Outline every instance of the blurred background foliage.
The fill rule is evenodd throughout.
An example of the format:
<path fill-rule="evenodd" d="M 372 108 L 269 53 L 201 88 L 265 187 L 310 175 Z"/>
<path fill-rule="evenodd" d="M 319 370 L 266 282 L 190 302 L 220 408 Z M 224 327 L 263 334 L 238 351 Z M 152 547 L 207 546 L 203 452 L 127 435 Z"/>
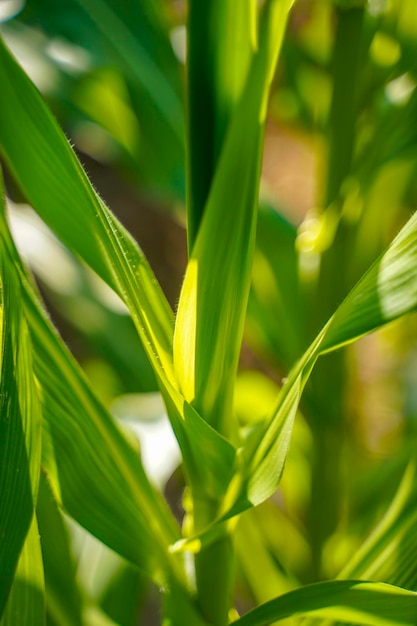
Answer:
<path fill-rule="evenodd" d="M 392 238 L 417 205 L 417 9 L 415 0 L 369 0 L 366 5 L 322 0 L 297 0 L 293 8 L 272 96 L 266 135 L 257 243 L 241 368 L 235 391 L 235 414 L 247 429 L 264 417 L 283 378 L 352 286 Z M 143 248 L 174 309 L 186 262 L 184 120 L 184 62 L 186 51 L 186 3 L 180 0 L 26 0 L 1 0 L 1 33 L 46 99 L 74 145 L 96 188 Z M 417 413 L 417 322 L 413 315 L 320 362 L 305 392 L 280 490 L 270 501 L 242 516 L 237 533 L 237 593 L 242 610 L 306 582 L 337 576 L 386 509 L 398 487 L 415 440 Z M 178 451 L 164 416 L 156 382 L 130 320 L 119 300 L 66 250 L 35 216 L 9 179 L 10 210 L 17 242 L 36 276 L 57 326 L 112 412 L 139 435 L 144 464 L 181 518 L 182 482 Z M 70 528 L 83 594 L 97 601 L 104 613 L 122 626 L 151 622 L 156 596 L 137 572 L 72 524 Z M 50 533 L 68 533 L 55 511 L 40 517 Z M 369 575 L 395 583 L 387 563 L 386 572 L 377 569 Z M 52 603 L 48 604 L 49 624 L 61 624 Z M 45 485 L 41 490 L 40 506 L 46 507 Z M 358 5 L 347 13 L 343 4 Z"/>

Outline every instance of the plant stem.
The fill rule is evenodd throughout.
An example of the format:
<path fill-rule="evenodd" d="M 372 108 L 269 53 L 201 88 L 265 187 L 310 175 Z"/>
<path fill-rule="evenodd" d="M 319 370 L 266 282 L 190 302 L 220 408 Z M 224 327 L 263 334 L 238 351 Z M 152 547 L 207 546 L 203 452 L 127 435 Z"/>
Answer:
<path fill-rule="evenodd" d="M 340 491 L 344 438 L 341 434 L 344 430 L 345 417 L 344 400 L 346 381 L 346 370 L 345 353 L 330 354 L 318 363 L 312 377 L 312 403 L 314 410 L 311 421 L 316 455 L 312 470 L 312 489 L 310 514 L 311 532 L 311 544 L 313 548 L 313 579 L 320 579 L 322 575 L 322 552 L 325 542 L 334 530 L 340 513 L 342 495 Z M 333 93 L 329 121 L 329 145 L 327 183 L 324 200 L 325 209 L 332 204 L 337 210 L 341 210 L 341 192 L 343 183 L 351 172 L 357 111 L 357 93 L 361 67 L 360 60 L 362 27 L 365 9 L 357 6 L 349 8 L 336 7 L 336 30 L 332 64 L 333 78 Z M 349 227 L 341 220 L 332 245 L 322 256 L 316 308 L 314 334 L 327 320 L 341 302 L 348 290 L 346 261 L 349 257 Z"/>
<path fill-rule="evenodd" d="M 197 603 L 204 618 L 214 626 L 226 626 L 229 621 L 229 612 L 231 604 L 231 590 L 233 581 L 234 551 L 232 540 L 229 534 L 226 530 L 225 534 L 212 544 L 201 550 L 195 557 L 195 566 L 197 589 Z M 198 506 L 195 515 L 195 531 L 197 532 L 209 524 L 215 517 L 216 509 L 206 501 Z"/>
<path fill-rule="evenodd" d="M 335 10 L 337 22 L 333 58 L 333 92 L 329 122 L 329 132 L 330 140 L 328 164 L 327 186 L 325 200 L 326 207 L 338 197 L 343 182 L 350 171 L 352 161 L 357 104 L 357 96 L 360 68 L 361 36 L 364 13 L 364 6 L 346 9 L 339 7 Z"/>

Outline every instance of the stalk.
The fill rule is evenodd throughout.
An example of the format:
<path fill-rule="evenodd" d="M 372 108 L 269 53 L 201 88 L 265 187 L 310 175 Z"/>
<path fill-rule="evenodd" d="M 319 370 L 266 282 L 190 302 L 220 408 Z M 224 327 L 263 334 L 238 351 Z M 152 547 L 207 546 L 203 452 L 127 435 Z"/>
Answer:
<path fill-rule="evenodd" d="M 329 122 L 329 132 L 330 142 L 328 160 L 327 186 L 324 206 L 328 207 L 339 195 L 343 181 L 350 172 L 354 142 L 357 105 L 357 91 L 360 68 L 361 37 L 364 14 L 364 6 L 350 8 L 336 7 L 336 28 L 332 67 L 333 81 L 333 91 Z"/>
<path fill-rule="evenodd" d="M 195 568 L 197 588 L 197 604 L 205 620 L 216 626 L 226 626 L 229 622 L 229 612 L 231 605 L 231 593 L 233 581 L 234 561 L 234 548 L 229 533 L 225 530 L 225 534 L 216 541 L 195 555 Z M 205 527 L 214 519 L 217 508 L 207 500 L 196 507 L 194 519 L 195 527 L 197 532 Z"/>
<path fill-rule="evenodd" d="M 344 396 L 346 392 L 346 365 L 344 352 L 339 352 L 327 356 L 318 363 L 312 377 L 313 386 L 311 399 L 314 409 L 311 422 L 316 454 L 312 470 L 312 489 L 310 518 L 313 552 L 312 579 L 319 579 L 322 574 L 322 552 L 324 544 L 334 530 L 340 514 L 342 495 L 340 491 L 344 438 L 345 410 Z M 357 107 L 357 91 L 360 74 L 360 60 L 362 25 L 365 11 L 364 6 L 345 8 L 338 6 L 336 10 L 336 30 L 332 64 L 333 80 L 333 93 L 329 121 L 329 145 L 327 181 L 323 205 L 327 208 L 331 205 L 340 213 L 342 186 L 351 170 L 353 156 Z M 349 241 L 350 233 L 345 223 L 341 220 L 332 246 L 322 256 L 317 302 L 316 319 L 317 327 L 321 327 L 340 303 L 348 290 L 345 267 L 349 252 Z"/>

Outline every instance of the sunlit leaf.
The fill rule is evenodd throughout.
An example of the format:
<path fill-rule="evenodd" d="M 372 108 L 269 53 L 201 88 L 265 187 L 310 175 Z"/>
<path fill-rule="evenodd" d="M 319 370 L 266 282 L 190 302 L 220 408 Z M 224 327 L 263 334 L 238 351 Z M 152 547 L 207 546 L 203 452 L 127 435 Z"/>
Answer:
<path fill-rule="evenodd" d="M 0 49 L 0 77 L 3 85 L 4 103 L 0 117 L 0 145 L 4 156 L 29 201 L 40 215 L 65 244 L 84 260 L 115 290 L 130 309 L 148 355 L 156 370 L 168 378 L 172 369 L 171 345 L 173 322 L 171 310 L 156 281 L 151 270 L 138 246 L 112 215 L 94 191 L 69 144 L 34 87 L 10 55 L 2 43 Z"/>
<path fill-rule="evenodd" d="M 251 466 L 249 477 L 248 497 L 251 502 L 257 503 L 267 498 L 277 487 L 283 468 L 291 434 L 291 425 L 305 384 L 318 357 L 322 354 L 336 349 L 415 309 L 417 305 L 417 278 L 415 270 L 417 263 L 417 214 L 415 214 L 403 228 L 391 244 L 353 289 L 291 373 L 279 396 L 274 415 L 267 427 L 265 434 L 254 443 L 250 441 L 248 448 Z"/>
<path fill-rule="evenodd" d="M 42 392 L 43 430 L 42 462 L 48 473 L 56 498 L 74 518 L 115 550 L 140 567 L 150 576 L 160 580 L 169 566 L 166 555 L 169 544 L 178 537 L 178 529 L 163 500 L 149 482 L 137 454 L 127 442 L 111 417 L 92 392 L 84 376 L 47 319 L 14 247 L 3 218 L 1 225 L 2 240 L 18 271 L 22 287 L 21 297 L 34 349 L 34 369 Z M 24 370 L 31 374 L 32 369 L 28 367 Z"/>
<path fill-rule="evenodd" d="M 175 370 L 184 396 L 209 423 L 228 437 L 233 433 L 230 422 L 233 387 L 240 351 L 248 296 L 255 231 L 261 148 L 269 87 L 281 44 L 288 11 L 292 3 L 286 0 L 267 3 L 263 17 L 259 49 L 254 56 L 243 92 L 226 135 L 198 233 L 187 268 L 179 303 L 175 330 L 174 349 Z"/>
<path fill-rule="evenodd" d="M 181 447 L 186 467 L 200 468 L 197 476 L 191 469 L 189 474 L 201 483 L 217 483 L 216 495 L 223 493 L 228 482 L 230 471 L 224 474 L 224 466 L 230 467 L 234 454 L 234 448 L 224 440 L 192 409 L 188 409 L 177 389 L 172 357 L 173 314 L 141 250 L 96 194 L 69 144 L 34 87 L 8 52 L 4 45 L 0 43 L 0 80 L 2 84 L 5 104 L 0 110 L 0 145 L 3 154 L 24 193 L 35 209 L 63 242 L 87 263 L 117 292 L 128 307 L 146 352 L 156 374 L 165 398 L 169 401 L 169 416 Z M 214 472 L 200 460 L 208 453 L 215 468 Z M 227 448 L 227 461 L 223 460 Z"/>

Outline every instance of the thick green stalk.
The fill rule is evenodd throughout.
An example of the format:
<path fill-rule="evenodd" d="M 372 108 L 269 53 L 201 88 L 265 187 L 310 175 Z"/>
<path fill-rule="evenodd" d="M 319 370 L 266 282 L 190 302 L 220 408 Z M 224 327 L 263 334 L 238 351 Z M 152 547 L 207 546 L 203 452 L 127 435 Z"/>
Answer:
<path fill-rule="evenodd" d="M 342 184 L 351 169 L 354 140 L 357 105 L 358 80 L 360 72 L 360 59 L 362 26 L 364 15 L 364 6 L 350 8 L 336 7 L 336 28 L 332 70 L 333 78 L 333 91 L 329 123 L 329 132 L 330 142 L 328 160 L 327 186 L 325 200 L 325 207 L 329 206 L 339 195 Z"/>
<path fill-rule="evenodd" d="M 211 624 L 218 626 L 226 626 L 229 621 L 229 612 L 231 605 L 231 590 L 233 581 L 234 561 L 234 549 L 230 534 L 226 531 L 218 540 L 195 555 L 195 566 L 197 586 L 197 603 L 204 618 Z M 196 533 L 207 526 L 215 517 L 217 509 L 211 502 L 208 501 L 195 505 L 194 521 Z"/>
<path fill-rule="evenodd" d="M 311 532 L 311 542 L 313 549 L 313 579 L 321 578 L 321 562 L 323 546 L 335 528 L 340 512 L 342 495 L 341 484 L 345 421 L 346 367 L 345 356 L 343 352 L 326 356 L 317 366 L 312 377 L 311 397 L 313 409 L 311 421 L 316 453 L 312 471 L 312 490 L 310 516 Z M 334 210 L 340 212 L 342 184 L 350 174 L 352 164 L 357 110 L 357 93 L 360 74 L 360 60 L 362 25 L 364 16 L 364 6 L 348 8 L 336 7 L 336 30 L 332 64 L 333 78 L 333 92 L 329 122 L 329 143 L 327 182 L 324 200 L 325 209 L 332 205 Z M 314 334 L 321 327 L 339 305 L 349 288 L 346 279 L 346 260 L 349 254 L 349 229 L 341 219 L 332 245 L 322 256 L 316 309 Z"/>

